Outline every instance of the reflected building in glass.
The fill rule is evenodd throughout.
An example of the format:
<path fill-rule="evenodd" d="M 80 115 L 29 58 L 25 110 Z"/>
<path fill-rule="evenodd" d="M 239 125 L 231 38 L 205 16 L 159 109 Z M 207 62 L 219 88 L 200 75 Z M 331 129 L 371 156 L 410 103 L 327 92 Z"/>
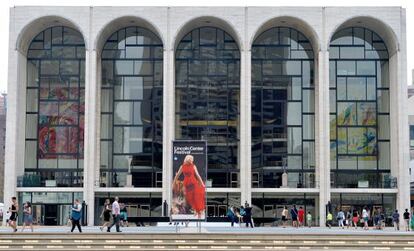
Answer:
<path fill-rule="evenodd" d="M 314 215 L 315 225 L 324 225 L 327 210 L 361 211 L 366 206 L 372 211 L 379 208 L 389 214 L 395 209 L 402 210 L 409 207 L 408 136 L 406 109 L 406 72 L 405 10 L 397 7 L 364 8 L 306 7 L 67 7 L 16 7 L 11 9 L 8 98 L 5 168 L 5 201 L 16 195 L 20 203 L 27 200 L 33 204 L 35 221 L 44 225 L 64 225 L 73 199 L 81 199 L 85 204 L 85 223 L 89 225 L 99 224 L 104 201 L 118 195 L 127 208 L 129 221 L 155 223 L 168 216 L 171 193 L 173 140 L 206 140 L 208 145 L 207 198 L 208 221 L 223 221 L 229 206 L 252 205 L 255 222 L 266 224 L 280 218 L 284 207 L 300 206 Z"/>

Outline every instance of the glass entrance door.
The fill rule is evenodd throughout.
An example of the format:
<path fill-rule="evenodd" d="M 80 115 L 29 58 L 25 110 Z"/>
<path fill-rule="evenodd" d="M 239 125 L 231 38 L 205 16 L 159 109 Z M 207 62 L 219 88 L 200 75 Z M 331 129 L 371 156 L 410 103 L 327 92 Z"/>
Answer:
<path fill-rule="evenodd" d="M 49 225 L 53 226 L 58 225 L 58 205 L 56 204 L 45 204 L 44 207 L 44 225 Z"/>

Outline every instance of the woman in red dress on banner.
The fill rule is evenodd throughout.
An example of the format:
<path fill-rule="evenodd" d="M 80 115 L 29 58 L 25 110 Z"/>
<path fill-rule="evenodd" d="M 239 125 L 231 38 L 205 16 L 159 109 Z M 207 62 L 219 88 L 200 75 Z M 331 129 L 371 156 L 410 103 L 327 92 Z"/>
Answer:
<path fill-rule="evenodd" d="M 187 155 L 184 159 L 183 163 L 180 167 L 174 179 L 173 184 L 176 184 L 182 173 L 183 176 L 184 195 L 186 202 L 192 209 L 195 216 L 199 218 L 204 214 L 205 208 L 205 186 L 203 181 L 199 174 L 196 165 L 193 163 L 195 158 L 191 155 Z"/>

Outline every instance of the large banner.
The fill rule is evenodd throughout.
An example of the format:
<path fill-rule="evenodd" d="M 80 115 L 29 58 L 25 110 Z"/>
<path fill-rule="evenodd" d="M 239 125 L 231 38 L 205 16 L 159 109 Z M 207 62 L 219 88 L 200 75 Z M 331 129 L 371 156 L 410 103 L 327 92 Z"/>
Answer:
<path fill-rule="evenodd" d="M 205 220 L 206 214 L 206 197 L 205 184 L 207 173 L 207 145 L 206 141 L 173 141 L 173 170 L 171 216 L 172 220 Z"/>

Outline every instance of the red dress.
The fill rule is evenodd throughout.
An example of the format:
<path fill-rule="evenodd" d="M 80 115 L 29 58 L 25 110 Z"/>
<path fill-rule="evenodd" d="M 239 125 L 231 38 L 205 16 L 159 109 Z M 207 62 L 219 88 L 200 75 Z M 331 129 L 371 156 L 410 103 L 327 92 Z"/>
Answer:
<path fill-rule="evenodd" d="M 303 223 L 304 221 L 304 215 L 305 213 L 303 209 L 299 209 L 298 214 L 298 218 L 299 222 Z"/>
<path fill-rule="evenodd" d="M 183 164 L 182 167 L 182 172 L 184 176 L 183 183 L 185 190 L 185 197 L 186 201 L 196 213 L 200 213 L 205 210 L 205 188 L 198 181 L 195 175 L 194 166 L 193 164 Z"/>

